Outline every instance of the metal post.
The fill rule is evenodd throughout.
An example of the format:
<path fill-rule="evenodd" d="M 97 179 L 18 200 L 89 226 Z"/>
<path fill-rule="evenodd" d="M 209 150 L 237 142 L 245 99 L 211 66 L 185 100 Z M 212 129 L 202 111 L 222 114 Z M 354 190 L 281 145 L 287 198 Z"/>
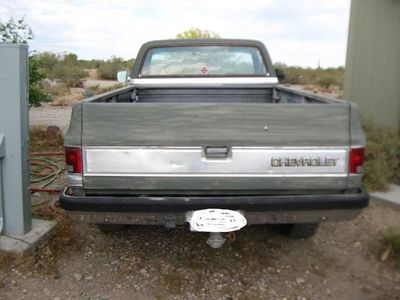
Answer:
<path fill-rule="evenodd" d="M 27 45 L 18 45 L 14 44 L 0 43 L 0 133 L 5 137 L 3 142 L 5 155 L 2 159 L 2 184 L 4 227 L 5 234 L 24 234 L 30 231 L 32 225 L 29 189 L 28 137 L 28 49 Z"/>

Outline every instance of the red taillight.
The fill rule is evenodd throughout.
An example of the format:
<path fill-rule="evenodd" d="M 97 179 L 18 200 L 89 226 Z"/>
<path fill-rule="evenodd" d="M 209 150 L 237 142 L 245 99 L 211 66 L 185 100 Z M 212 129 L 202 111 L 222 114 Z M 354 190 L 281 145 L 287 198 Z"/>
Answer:
<path fill-rule="evenodd" d="M 75 173 L 82 174 L 82 163 L 81 148 L 77 147 L 65 147 L 66 164 L 66 168 L 67 172 L 71 173 Z"/>
<path fill-rule="evenodd" d="M 364 148 L 353 148 L 355 149 L 351 149 L 350 153 L 349 162 L 349 173 L 352 174 L 360 174 L 363 172 L 364 156 Z"/>

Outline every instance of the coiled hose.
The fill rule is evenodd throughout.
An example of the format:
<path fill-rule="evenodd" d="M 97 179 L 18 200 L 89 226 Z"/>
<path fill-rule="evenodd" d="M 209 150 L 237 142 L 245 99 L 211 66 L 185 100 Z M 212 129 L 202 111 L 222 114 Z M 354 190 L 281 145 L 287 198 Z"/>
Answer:
<path fill-rule="evenodd" d="M 65 154 L 61 152 L 57 152 L 53 153 L 32 153 L 30 160 L 30 178 L 31 186 L 30 188 L 31 192 L 35 192 L 56 193 L 60 192 L 61 188 L 49 188 L 50 185 L 63 173 L 65 169 L 63 165 L 58 162 L 59 159 L 49 159 L 44 157 L 49 156 L 62 156 Z M 40 202 L 31 205 L 36 206 L 44 203 Z"/>

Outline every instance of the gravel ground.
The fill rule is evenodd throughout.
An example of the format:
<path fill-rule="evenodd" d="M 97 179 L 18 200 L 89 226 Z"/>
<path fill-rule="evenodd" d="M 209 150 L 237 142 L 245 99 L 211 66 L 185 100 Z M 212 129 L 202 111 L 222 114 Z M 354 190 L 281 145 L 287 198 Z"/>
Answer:
<path fill-rule="evenodd" d="M 115 85 L 119 83 L 118 81 L 109 80 L 105 80 L 89 79 L 84 82 L 84 86 L 85 88 L 89 88 L 94 86 L 98 86 L 102 88 L 110 87 Z"/>
<path fill-rule="evenodd" d="M 69 125 L 72 109 L 72 105 L 62 106 L 53 106 L 48 103 L 44 103 L 38 107 L 31 107 L 29 111 L 29 116 L 30 126 L 41 126 L 45 127 L 52 126 L 57 126 L 65 133 L 67 130 Z M 97 80 L 91 79 L 84 82 L 84 87 L 89 88 L 93 86 L 106 87 L 110 87 L 118 84 L 118 81 L 104 80 Z"/>
<path fill-rule="evenodd" d="M 380 240 L 388 228 L 400 225 L 399 211 L 382 206 L 372 205 L 359 217 L 351 222 L 323 224 L 315 237 L 308 240 L 291 240 L 275 234 L 269 226 L 248 227 L 240 231 L 235 242 L 229 242 L 220 249 L 211 249 L 206 243 L 207 234 L 191 233 L 183 228 L 168 231 L 158 227 L 131 227 L 117 233 L 104 234 L 94 225 L 74 224 L 61 212 L 56 215 L 60 223 L 59 231 L 49 243 L 34 256 L 21 260 L 3 259 L 3 267 L 0 259 L 0 299 L 297 299 L 400 299 L 400 271 L 391 260 L 382 264 L 380 260 L 381 249 Z M 50 216 L 44 207 L 35 214 Z"/>
<path fill-rule="evenodd" d="M 64 133 L 67 131 L 69 124 L 72 110 L 72 106 L 52 106 L 48 104 L 44 104 L 39 107 L 31 107 L 29 111 L 29 118 L 30 126 L 41 126 L 45 127 L 52 126 L 58 126 Z"/>

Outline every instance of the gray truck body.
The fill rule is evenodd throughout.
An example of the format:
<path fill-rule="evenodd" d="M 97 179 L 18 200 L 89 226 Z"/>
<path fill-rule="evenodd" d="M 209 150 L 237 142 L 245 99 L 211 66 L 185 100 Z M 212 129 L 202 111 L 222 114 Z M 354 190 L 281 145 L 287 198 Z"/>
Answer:
<path fill-rule="evenodd" d="M 130 77 L 130 84 L 120 89 L 84 100 L 74 106 L 70 126 L 65 138 L 65 147 L 80 148 L 82 159 L 82 174 L 69 174 L 69 187 L 61 194 L 61 205 L 79 220 L 96 223 L 164 224 L 166 216 L 174 216 L 177 223 L 185 223 L 183 213 L 195 208 L 230 208 L 243 211 L 249 224 L 267 223 L 314 222 L 325 220 L 353 219 L 367 203 L 369 199 L 361 187 L 362 173 L 349 174 L 350 149 L 364 148 L 365 142 L 357 107 L 351 103 L 291 89 L 273 83 L 275 72 L 267 51 L 261 42 L 242 40 L 181 40 L 148 42 L 141 49 Z M 187 46 L 193 45 L 233 45 L 257 47 L 261 52 L 268 72 L 265 78 L 253 77 L 223 78 L 143 78 L 140 73 L 148 50 L 156 47 Z"/>

